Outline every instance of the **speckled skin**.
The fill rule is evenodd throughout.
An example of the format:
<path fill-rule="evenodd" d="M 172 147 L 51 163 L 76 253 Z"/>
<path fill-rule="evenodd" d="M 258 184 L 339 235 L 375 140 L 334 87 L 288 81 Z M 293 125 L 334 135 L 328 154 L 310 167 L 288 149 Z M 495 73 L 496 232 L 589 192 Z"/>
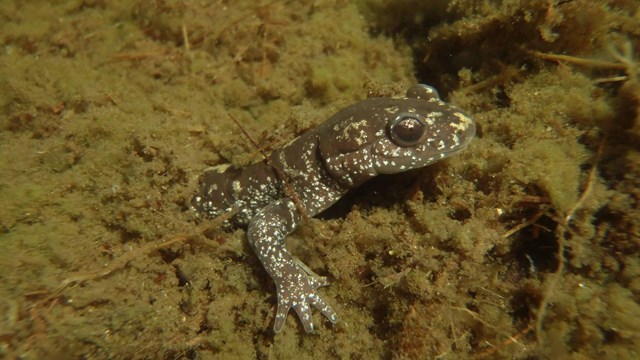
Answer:
<path fill-rule="evenodd" d="M 268 273 L 276 283 L 278 304 L 273 331 L 278 332 L 282 329 L 290 308 L 295 310 L 307 332 L 314 332 L 310 306 L 316 307 L 334 324 L 337 320 L 336 312 L 315 292 L 317 288 L 328 284 L 325 278 L 316 275 L 286 250 L 285 237 L 294 230 L 301 218 L 301 212 L 311 217 L 330 207 L 348 191 L 380 173 L 396 173 L 425 166 L 458 152 L 466 147 L 475 134 L 475 125 L 472 119 L 454 107 L 441 101 L 433 88 L 425 85 L 417 85 L 410 88 L 404 98 L 369 98 L 343 109 L 319 126 L 305 133 L 271 154 L 269 164 L 263 161 L 238 170 L 225 165 L 207 169 L 201 179 L 199 192 L 192 201 L 193 208 L 210 218 L 235 209 L 239 211 L 232 220 L 234 225 L 246 227 L 249 243 Z"/>

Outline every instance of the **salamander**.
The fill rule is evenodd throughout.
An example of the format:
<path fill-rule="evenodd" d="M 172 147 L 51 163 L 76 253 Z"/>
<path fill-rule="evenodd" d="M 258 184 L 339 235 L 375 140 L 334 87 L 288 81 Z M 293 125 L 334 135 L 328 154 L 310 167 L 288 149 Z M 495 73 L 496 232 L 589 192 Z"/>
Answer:
<path fill-rule="evenodd" d="M 290 308 L 295 310 L 306 332 L 314 332 L 311 306 L 316 308 L 334 324 L 338 318 L 336 312 L 318 293 L 317 289 L 328 284 L 327 279 L 314 273 L 288 251 L 285 245 L 285 237 L 293 231 L 304 216 L 313 217 L 331 206 L 347 192 L 379 174 L 392 174 L 426 166 L 459 152 L 468 146 L 475 133 L 475 123 L 470 117 L 455 107 L 442 101 L 434 88 L 421 84 L 409 87 L 404 97 L 374 97 L 363 100 L 341 110 L 319 126 L 307 131 L 281 148 L 274 151 L 263 161 L 240 168 L 222 165 L 206 169 L 200 179 L 199 189 L 190 204 L 198 213 L 210 218 L 232 211 L 236 212 L 230 220 L 231 226 L 246 227 L 249 244 L 276 285 L 277 307 L 273 329 L 276 333 L 282 330 Z"/>

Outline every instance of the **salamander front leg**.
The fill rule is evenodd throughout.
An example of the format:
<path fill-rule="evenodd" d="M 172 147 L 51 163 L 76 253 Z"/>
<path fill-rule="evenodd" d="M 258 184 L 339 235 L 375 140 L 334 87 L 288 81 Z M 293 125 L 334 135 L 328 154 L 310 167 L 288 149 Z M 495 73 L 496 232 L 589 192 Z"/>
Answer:
<path fill-rule="evenodd" d="M 289 253 L 285 247 L 285 237 L 294 230 L 300 218 L 294 203 L 287 198 L 273 203 L 262 209 L 251 219 L 248 229 L 248 239 L 254 251 L 269 274 L 276 284 L 278 303 L 274 327 L 276 333 L 282 330 L 288 313 L 291 308 L 295 310 L 303 325 L 306 332 L 313 332 L 314 328 L 310 306 L 314 306 L 333 323 L 337 323 L 337 316 L 334 310 L 316 293 L 316 289 L 329 284 L 326 279 L 313 274 L 307 267 Z"/>

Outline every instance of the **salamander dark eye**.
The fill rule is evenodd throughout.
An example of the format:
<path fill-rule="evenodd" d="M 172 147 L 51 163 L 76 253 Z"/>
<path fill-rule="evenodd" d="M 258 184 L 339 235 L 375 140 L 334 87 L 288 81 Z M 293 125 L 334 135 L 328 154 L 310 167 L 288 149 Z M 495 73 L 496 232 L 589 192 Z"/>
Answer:
<path fill-rule="evenodd" d="M 420 119 L 413 114 L 409 113 L 404 113 L 397 116 L 389 125 L 389 132 L 392 141 L 398 145 L 404 147 L 408 147 L 416 145 L 422 138 L 426 130 L 426 124 Z"/>

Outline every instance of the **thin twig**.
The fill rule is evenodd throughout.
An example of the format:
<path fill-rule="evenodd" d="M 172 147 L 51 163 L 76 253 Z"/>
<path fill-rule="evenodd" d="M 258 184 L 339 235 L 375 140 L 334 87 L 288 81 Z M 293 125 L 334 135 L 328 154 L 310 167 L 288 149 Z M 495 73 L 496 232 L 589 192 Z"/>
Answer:
<path fill-rule="evenodd" d="M 177 242 L 183 241 L 190 236 L 182 235 L 157 244 L 148 244 L 127 253 L 117 258 L 113 261 L 105 268 L 91 272 L 72 275 L 63 280 L 60 287 L 64 288 L 74 283 L 95 279 L 109 275 L 114 271 L 125 266 L 130 261 L 138 256 L 167 246 Z"/>
<path fill-rule="evenodd" d="M 502 235 L 500 236 L 504 239 L 505 239 L 511 236 L 517 232 L 527 227 L 536 223 L 540 217 L 544 215 L 546 213 L 546 209 L 540 209 L 536 214 L 526 221 L 515 226 L 506 232 Z"/>
<path fill-rule="evenodd" d="M 567 55 L 548 53 L 544 53 L 537 51 L 528 51 L 532 54 L 543 59 L 552 61 L 565 62 L 571 63 L 577 65 L 584 66 L 605 68 L 627 70 L 627 65 L 619 62 L 615 62 L 602 60 L 589 59 Z"/>
<path fill-rule="evenodd" d="M 581 207 L 592 192 L 595 176 L 597 172 L 597 164 L 602 152 L 604 145 L 604 141 L 602 141 L 597 151 L 594 163 L 587 178 L 585 188 L 575 205 L 569 210 L 557 230 L 558 246 L 557 254 L 558 262 L 557 268 L 548 284 L 538 309 L 535 325 L 536 338 L 541 346 L 543 342 L 542 335 L 542 330 L 544 318 L 546 311 L 554 291 L 564 271 L 566 264 L 566 260 L 564 255 L 566 244 L 565 235 L 571 232 L 569 226 L 576 211 Z"/>

